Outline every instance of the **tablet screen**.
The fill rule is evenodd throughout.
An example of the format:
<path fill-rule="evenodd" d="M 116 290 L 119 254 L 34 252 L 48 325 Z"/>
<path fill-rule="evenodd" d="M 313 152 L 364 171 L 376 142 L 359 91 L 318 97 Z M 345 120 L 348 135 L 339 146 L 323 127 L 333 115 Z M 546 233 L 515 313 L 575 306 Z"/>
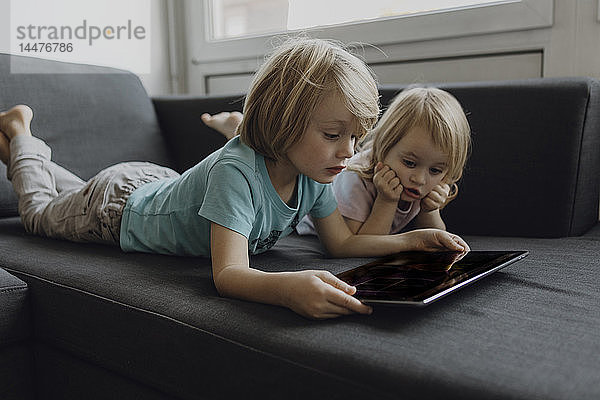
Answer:
<path fill-rule="evenodd" d="M 336 275 L 341 279 L 357 288 L 357 292 L 354 296 L 365 303 L 380 303 L 425 305 L 498 270 L 526 256 L 529 252 L 523 251 L 471 251 L 466 253 L 456 252 L 407 252 L 389 256 Z"/>

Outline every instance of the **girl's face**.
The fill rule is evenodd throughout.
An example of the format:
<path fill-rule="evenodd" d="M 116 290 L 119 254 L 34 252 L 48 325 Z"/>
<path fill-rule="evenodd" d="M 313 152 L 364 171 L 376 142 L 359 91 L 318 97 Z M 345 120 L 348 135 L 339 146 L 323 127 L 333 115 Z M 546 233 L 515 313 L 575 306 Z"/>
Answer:
<path fill-rule="evenodd" d="M 427 196 L 435 186 L 442 182 L 448 171 L 448 156 L 438 147 L 434 143 L 429 132 L 420 127 L 413 127 L 392 147 L 384 158 L 383 163 L 391 168 L 400 180 L 404 189 L 401 195 L 401 200 L 412 202 L 420 200 Z"/>
<path fill-rule="evenodd" d="M 340 95 L 336 91 L 325 96 L 315 109 L 310 122 L 300 141 L 293 145 L 287 153 L 287 157 L 297 173 L 301 173 L 320 183 L 331 183 L 336 175 L 340 173 L 346 166 L 346 160 L 354 154 L 355 137 L 353 131 L 356 125 L 356 120 L 353 114 L 346 108 Z"/>

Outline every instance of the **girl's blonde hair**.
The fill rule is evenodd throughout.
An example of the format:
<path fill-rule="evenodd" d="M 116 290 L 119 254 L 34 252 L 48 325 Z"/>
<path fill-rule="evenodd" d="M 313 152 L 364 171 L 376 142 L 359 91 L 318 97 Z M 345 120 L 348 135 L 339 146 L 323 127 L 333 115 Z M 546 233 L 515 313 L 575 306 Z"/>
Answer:
<path fill-rule="evenodd" d="M 341 44 L 330 40 L 312 39 L 303 37 L 289 40 L 279 46 L 261 67 L 254 77 L 245 100 L 243 118 L 238 130 L 241 140 L 256 151 L 268 158 L 278 160 L 283 159 L 291 146 L 299 141 L 310 123 L 310 118 L 316 106 L 325 94 L 337 91 L 342 97 L 347 108 L 357 119 L 359 132 L 352 132 L 359 140 L 374 126 L 379 114 L 379 96 L 377 86 L 373 75 L 365 63 L 345 49 Z"/>
<path fill-rule="evenodd" d="M 356 171 L 359 175 L 367 179 L 372 179 L 376 164 L 384 159 L 393 146 L 397 144 L 413 127 L 419 127 L 431 133 L 433 143 L 448 155 L 448 171 L 443 181 L 456 188 L 455 184 L 462 176 L 463 170 L 470 151 L 471 140 L 469 123 L 461 106 L 454 96 L 447 92 L 437 88 L 429 87 L 414 87 L 405 90 L 396 96 L 372 132 L 369 139 L 361 149 L 362 151 L 371 150 L 370 158 L 368 164 L 360 166 L 356 165 L 349 166 L 349 169 Z"/>

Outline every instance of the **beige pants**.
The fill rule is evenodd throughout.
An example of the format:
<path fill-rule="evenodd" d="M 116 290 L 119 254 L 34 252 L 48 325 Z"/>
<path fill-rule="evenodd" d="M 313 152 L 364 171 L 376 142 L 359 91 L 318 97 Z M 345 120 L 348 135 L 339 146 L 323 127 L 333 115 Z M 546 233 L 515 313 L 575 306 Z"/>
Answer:
<path fill-rule="evenodd" d="M 51 161 L 51 149 L 41 140 L 32 136 L 19 135 L 10 141 L 10 158 L 7 174 L 17 195 L 19 214 L 27 232 L 34 234 L 80 242 L 93 242 L 119 244 L 119 236 L 122 211 L 131 193 L 144 184 L 161 179 L 179 177 L 178 173 L 170 169 L 149 163 L 139 162 L 121 163 L 103 170 L 87 182 Z"/>

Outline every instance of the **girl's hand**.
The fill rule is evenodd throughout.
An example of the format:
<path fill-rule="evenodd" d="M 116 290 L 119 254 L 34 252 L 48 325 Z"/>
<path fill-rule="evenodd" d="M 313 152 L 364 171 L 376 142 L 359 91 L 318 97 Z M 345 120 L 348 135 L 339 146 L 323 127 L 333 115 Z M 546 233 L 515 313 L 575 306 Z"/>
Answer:
<path fill-rule="evenodd" d="M 470 251 L 470 247 L 460 236 L 438 229 L 420 229 L 407 232 L 401 235 L 406 235 L 409 242 L 415 247 L 410 250 L 419 251 Z"/>
<path fill-rule="evenodd" d="M 386 200 L 397 203 L 400 199 L 401 194 L 403 190 L 403 186 L 401 185 L 400 181 L 395 172 L 389 166 L 385 165 L 381 162 L 378 162 L 374 170 L 373 182 L 378 192 L 378 196 L 382 196 Z"/>
<path fill-rule="evenodd" d="M 326 319 L 354 313 L 371 314 L 372 308 L 363 304 L 357 299 L 351 296 L 356 292 L 356 288 L 347 284 L 327 271 L 315 270 L 302 271 L 289 273 L 282 288 L 283 292 L 284 305 L 296 312 L 308 318 L 315 319 Z"/>
<path fill-rule="evenodd" d="M 427 196 L 421 200 L 421 212 L 430 212 L 439 209 L 443 208 L 447 203 L 450 191 L 450 185 L 443 183 L 435 186 L 431 192 Z"/>

